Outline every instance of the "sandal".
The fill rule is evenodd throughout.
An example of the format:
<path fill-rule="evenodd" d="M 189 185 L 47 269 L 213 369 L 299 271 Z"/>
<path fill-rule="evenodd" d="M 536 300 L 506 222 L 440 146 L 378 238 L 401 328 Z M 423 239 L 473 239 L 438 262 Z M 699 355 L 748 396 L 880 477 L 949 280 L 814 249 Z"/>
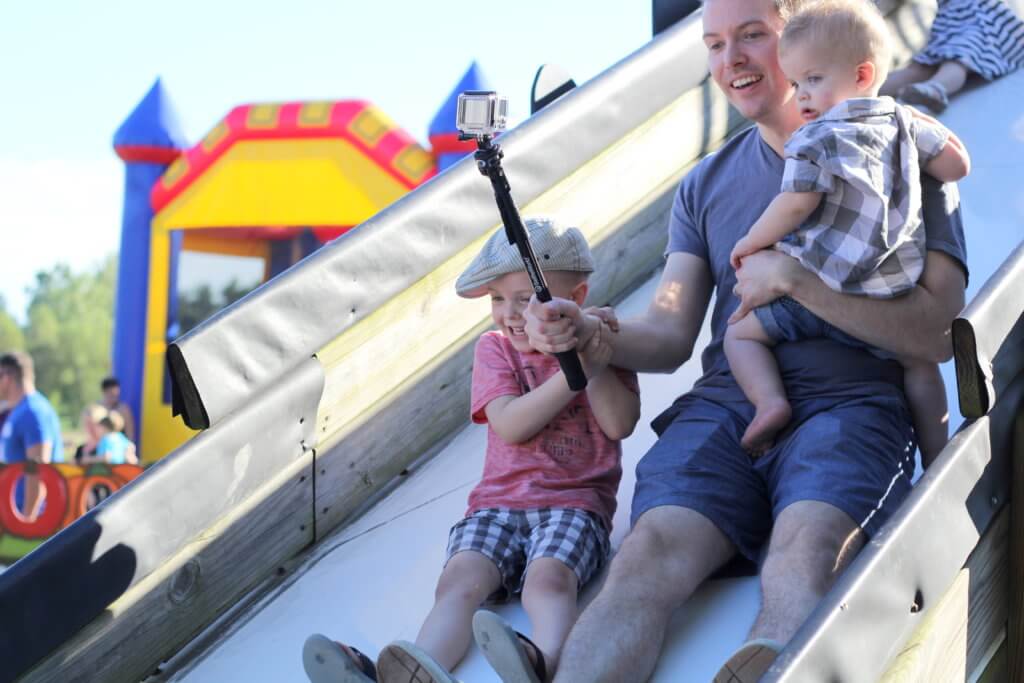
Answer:
<path fill-rule="evenodd" d="M 756 639 L 745 643 L 737 650 L 733 654 L 714 677 L 714 683 L 757 683 L 769 669 L 782 650 L 782 645 L 776 641 L 765 639 Z"/>
<path fill-rule="evenodd" d="M 543 653 L 529 638 L 513 629 L 501 616 L 486 610 L 478 610 L 473 616 L 473 629 L 474 639 L 495 671 L 504 683 L 547 683 L 547 667 Z"/>
<path fill-rule="evenodd" d="M 927 106 L 934 114 L 939 114 L 946 109 L 949 103 L 948 93 L 943 85 L 934 81 L 925 81 L 908 85 L 900 89 L 898 96 L 900 100 L 909 104 Z"/>
<path fill-rule="evenodd" d="M 333 640 L 321 634 L 315 634 L 307 638 L 303 647 L 303 666 L 311 683 L 376 683 L 378 679 L 376 669 L 372 660 L 356 648 Z"/>
<path fill-rule="evenodd" d="M 397 640 L 385 647 L 378 656 L 378 670 L 382 681 L 389 683 L 458 683 L 452 675 L 426 651 L 409 641 Z"/>

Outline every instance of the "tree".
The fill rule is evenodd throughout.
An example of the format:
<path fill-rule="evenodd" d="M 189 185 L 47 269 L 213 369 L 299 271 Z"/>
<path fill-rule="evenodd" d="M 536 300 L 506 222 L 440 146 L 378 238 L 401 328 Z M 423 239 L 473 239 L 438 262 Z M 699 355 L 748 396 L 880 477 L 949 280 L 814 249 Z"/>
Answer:
<path fill-rule="evenodd" d="M 189 331 L 217 312 L 246 295 L 255 288 L 256 284 L 247 285 L 238 282 L 234 277 L 223 288 L 217 297 L 208 284 L 203 284 L 190 290 L 178 293 L 178 307 L 179 335 Z"/>
<path fill-rule="evenodd" d="M 6 303 L 2 296 L 0 296 L 0 353 L 12 350 L 25 350 L 25 342 L 24 335 L 17 321 L 10 315 L 6 309 Z"/>
<path fill-rule="evenodd" d="M 83 407 L 96 397 L 101 379 L 110 373 L 110 356 L 116 271 L 116 258 L 111 254 L 94 270 L 74 274 L 66 264 L 59 264 L 50 270 L 37 272 L 35 286 L 31 289 L 25 338 L 25 346 L 35 362 L 37 388 L 47 396 L 66 423 L 75 423 Z"/>

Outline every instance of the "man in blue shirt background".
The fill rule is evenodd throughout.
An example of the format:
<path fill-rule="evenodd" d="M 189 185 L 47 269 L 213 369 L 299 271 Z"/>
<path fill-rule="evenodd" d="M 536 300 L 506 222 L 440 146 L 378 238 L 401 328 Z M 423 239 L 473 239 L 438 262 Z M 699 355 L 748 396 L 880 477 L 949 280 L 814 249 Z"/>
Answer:
<path fill-rule="evenodd" d="M 40 463 L 63 462 L 63 448 L 59 419 L 51 404 L 35 387 L 34 365 L 30 356 L 24 352 L 16 351 L 0 355 L 0 400 L 6 401 L 11 410 L 0 431 L 0 461 L 9 464 L 25 462 L 24 478 L 16 493 L 16 502 L 27 519 L 34 520 L 41 510 L 45 495 L 41 489 L 38 467 Z"/>

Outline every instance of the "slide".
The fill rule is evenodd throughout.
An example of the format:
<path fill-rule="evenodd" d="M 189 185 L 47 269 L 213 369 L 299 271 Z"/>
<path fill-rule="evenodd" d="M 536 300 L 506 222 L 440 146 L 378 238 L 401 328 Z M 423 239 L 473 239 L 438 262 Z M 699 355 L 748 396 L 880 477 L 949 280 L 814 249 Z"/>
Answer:
<path fill-rule="evenodd" d="M 485 431 L 468 423 L 468 375 L 472 342 L 489 324 L 485 305 L 455 298 L 452 281 L 498 222 L 488 184 L 468 160 L 460 163 L 182 338 L 168 352 L 176 382 L 175 405 L 187 424 L 207 431 L 0 575 L 0 613 L 10 636 L 0 643 L 1 680 L 37 681 L 302 681 L 301 644 L 312 632 L 322 632 L 373 653 L 393 639 L 412 639 L 431 603 L 449 528 L 464 512 L 466 495 L 481 473 Z M 524 214 L 556 212 L 578 222 L 594 246 L 598 262 L 591 302 L 614 301 L 623 318 L 643 311 L 655 288 L 672 192 L 687 169 L 742 125 L 706 76 L 699 17 L 691 17 L 501 139 L 513 192 Z M 975 169 L 961 185 L 971 276 L 967 300 L 993 291 L 990 280 L 1019 275 L 1024 224 L 1024 198 L 1017 180 L 1024 172 L 1024 72 L 959 95 L 942 118 L 969 146 Z M 921 577 L 923 602 L 915 612 L 912 588 L 899 617 L 886 614 L 875 625 L 860 607 L 875 595 L 858 580 L 896 565 L 881 538 L 872 544 L 832 593 L 866 596 L 847 611 L 861 615 L 855 627 L 899 636 L 870 650 L 820 646 L 842 638 L 842 609 L 825 604 L 798 635 L 767 680 L 877 680 L 895 665 L 914 668 L 901 650 L 967 560 L 952 553 L 928 572 L 953 567 L 942 579 Z M 747 633 L 760 599 L 755 577 L 711 581 L 675 616 L 654 681 L 707 681 Z M 613 548 L 627 531 L 634 465 L 655 439 L 646 424 L 699 376 L 697 357 L 672 374 L 641 376 L 643 418 L 626 443 Z M 935 5 L 922 1 L 893 4 L 890 15 L 905 59 L 923 40 Z M 974 454 L 953 453 L 988 416 L 976 415 L 922 480 L 913 512 Z M 965 650 L 963 677 L 988 667 L 1004 636 L 998 632 Z M 974 546 L 1006 506 L 1006 496 L 991 495 L 992 505 L 950 547 Z M 467 682 L 498 680 L 474 648 L 455 674 Z M 990 383 L 995 411 L 1016 395 L 999 376 Z M 519 629 L 528 628 L 522 608 L 514 603 L 496 608 Z M 953 365 L 943 368 L 952 408 L 960 404 Z M 583 590 L 584 603 L 594 595 L 601 578 Z"/>

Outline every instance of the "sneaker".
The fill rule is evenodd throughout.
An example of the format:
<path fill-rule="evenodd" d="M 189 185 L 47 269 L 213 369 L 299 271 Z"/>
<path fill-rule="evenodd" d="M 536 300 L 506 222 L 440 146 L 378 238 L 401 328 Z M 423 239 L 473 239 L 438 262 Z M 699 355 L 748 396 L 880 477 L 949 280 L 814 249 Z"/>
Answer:
<path fill-rule="evenodd" d="M 949 100 L 945 87 L 936 81 L 926 81 L 907 85 L 900 89 L 898 96 L 900 100 L 908 104 L 927 106 L 934 114 L 939 114 L 947 108 Z"/>

